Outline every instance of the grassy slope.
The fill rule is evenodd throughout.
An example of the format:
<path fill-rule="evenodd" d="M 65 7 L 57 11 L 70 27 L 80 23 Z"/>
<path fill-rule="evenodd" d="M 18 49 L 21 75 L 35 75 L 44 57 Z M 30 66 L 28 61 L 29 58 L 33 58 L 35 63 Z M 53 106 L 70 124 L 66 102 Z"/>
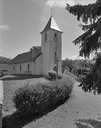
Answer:
<path fill-rule="evenodd" d="M 30 114 L 29 116 L 27 115 L 26 117 L 22 117 L 24 116 L 20 113 L 16 111 L 16 112 L 9 116 L 4 118 L 3 121 L 3 123 L 4 127 L 8 127 L 9 128 L 10 125 L 10 128 L 13 128 L 11 127 L 15 124 L 16 124 L 15 128 L 18 128 L 23 126 L 29 122 L 30 122 L 36 119 L 41 117 L 43 115 L 53 110 L 59 106 L 54 106 L 52 109 L 48 110 L 47 109 L 45 113 L 41 113 L 43 114 L 38 116 L 37 115 L 33 116 L 33 114 L 31 118 Z M 70 78 L 71 77 L 64 76 L 63 79 L 58 80 L 54 81 L 50 81 L 49 83 L 49 81 L 43 84 L 46 84 L 48 86 L 59 86 L 60 88 L 64 85 L 67 85 L 69 89 L 70 87 L 72 89 L 73 82 L 72 81 Z M 62 103 L 57 104 L 60 105 L 64 103 Z M 34 86 L 38 88 L 38 83 L 37 86 Z M 22 121 L 19 123 L 19 122 L 21 119 Z M 11 123 L 13 122 L 13 125 L 10 124 Z M 30 116 L 30 118 L 28 117 Z M 22 120 L 23 119 L 25 120 Z"/>

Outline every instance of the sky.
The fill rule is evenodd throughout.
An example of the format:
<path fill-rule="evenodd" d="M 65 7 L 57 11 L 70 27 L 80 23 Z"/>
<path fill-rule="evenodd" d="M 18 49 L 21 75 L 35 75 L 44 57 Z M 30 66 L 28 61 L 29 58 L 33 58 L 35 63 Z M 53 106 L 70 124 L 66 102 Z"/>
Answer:
<path fill-rule="evenodd" d="M 74 45 L 72 41 L 82 33 L 82 31 L 79 27 L 80 22 L 78 22 L 74 16 L 68 13 L 65 9 L 65 3 L 67 2 L 71 5 L 77 4 L 78 3 L 82 4 L 86 4 L 96 1 L 94 0 L 0 0 L 0 56 L 11 58 L 15 57 L 18 54 L 28 51 L 33 46 L 37 46 L 41 45 L 41 35 L 40 33 L 47 23 L 51 13 L 51 7 L 52 9 L 52 14 L 57 23 L 62 30 L 63 31 L 62 40 L 62 58 L 70 58 L 78 55 L 79 47 Z"/>

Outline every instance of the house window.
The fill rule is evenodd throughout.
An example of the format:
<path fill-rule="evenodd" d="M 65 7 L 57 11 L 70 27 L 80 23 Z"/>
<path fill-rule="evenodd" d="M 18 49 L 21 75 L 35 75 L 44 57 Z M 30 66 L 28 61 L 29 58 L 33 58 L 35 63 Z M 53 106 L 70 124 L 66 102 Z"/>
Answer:
<path fill-rule="evenodd" d="M 27 65 L 28 71 L 29 73 L 30 70 L 30 65 L 29 64 Z"/>
<path fill-rule="evenodd" d="M 47 40 L 47 32 L 45 32 L 45 43 Z"/>
<path fill-rule="evenodd" d="M 20 63 L 20 73 L 22 69 L 21 64 Z"/>

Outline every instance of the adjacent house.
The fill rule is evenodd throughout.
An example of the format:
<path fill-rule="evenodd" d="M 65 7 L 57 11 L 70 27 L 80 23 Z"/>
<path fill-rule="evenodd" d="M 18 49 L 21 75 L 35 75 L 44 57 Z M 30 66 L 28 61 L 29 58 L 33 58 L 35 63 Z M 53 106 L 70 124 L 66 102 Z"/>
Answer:
<path fill-rule="evenodd" d="M 10 71 L 10 59 L 4 57 L 0 57 L 0 76 L 2 76 L 4 74 L 8 74 Z"/>

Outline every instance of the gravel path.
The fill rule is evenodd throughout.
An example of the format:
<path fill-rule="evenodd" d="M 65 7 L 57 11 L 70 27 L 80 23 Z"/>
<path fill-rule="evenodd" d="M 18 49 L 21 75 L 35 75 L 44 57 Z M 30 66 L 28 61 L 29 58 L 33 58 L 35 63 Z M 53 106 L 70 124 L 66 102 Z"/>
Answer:
<path fill-rule="evenodd" d="M 81 88 L 77 87 L 78 83 L 77 82 L 74 84 L 74 88 L 71 96 L 69 100 L 64 104 L 59 107 L 55 110 L 49 113 L 45 116 L 34 122 L 32 122 L 23 128 L 76 128 L 75 121 L 79 119 L 87 119 L 91 118 L 92 119 L 101 118 L 101 95 L 98 95 L 94 96 L 93 94 L 89 93 L 84 93 Z"/>

